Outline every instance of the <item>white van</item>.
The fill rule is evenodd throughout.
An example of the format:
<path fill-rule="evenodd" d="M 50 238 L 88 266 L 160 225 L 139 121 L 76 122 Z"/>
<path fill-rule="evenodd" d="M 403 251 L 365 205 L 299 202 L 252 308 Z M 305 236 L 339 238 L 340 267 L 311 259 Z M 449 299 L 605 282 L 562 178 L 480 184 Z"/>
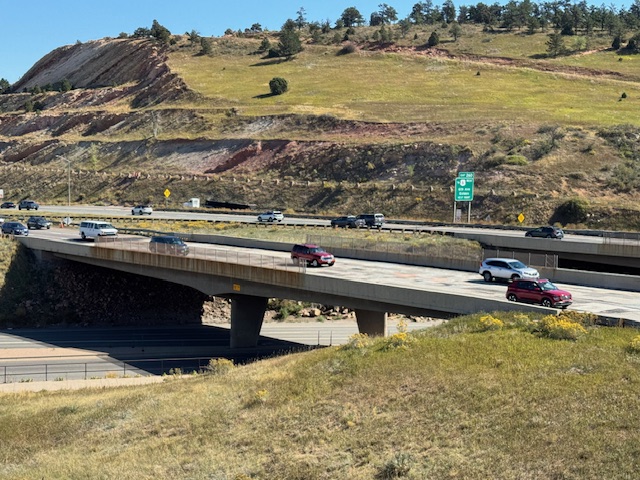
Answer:
<path fill-rule="evenodd" d="M 117 229 L 107 222 L 94 220 L 89 221 L 82 221 L 80 225 L 80 230 L 79 232 L 82 239 L 85 240 L 89 238 L 95 238 L 101 236 L 117 236 Z"/>

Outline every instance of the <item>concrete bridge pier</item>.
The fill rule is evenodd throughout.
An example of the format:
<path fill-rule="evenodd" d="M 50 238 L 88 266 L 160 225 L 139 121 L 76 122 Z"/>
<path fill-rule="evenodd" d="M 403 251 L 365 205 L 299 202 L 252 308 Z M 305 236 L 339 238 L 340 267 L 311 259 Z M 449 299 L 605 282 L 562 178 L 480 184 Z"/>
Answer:
<path fill-rule="evenodd" d="M 231 313 L 230 344 L 230 348 L 256 347 L 257 345 L 268 301 L 268 298 L 248 295 L 235 295 L 231 297 Z"/>
<path fill-rule="evenodd" d="M 383 312 L 360 309 L 355 309 L 355 312 L 359 333 L 366 334 L 370 336 L 386 336 L 387 328 L 387 313 Z"/>

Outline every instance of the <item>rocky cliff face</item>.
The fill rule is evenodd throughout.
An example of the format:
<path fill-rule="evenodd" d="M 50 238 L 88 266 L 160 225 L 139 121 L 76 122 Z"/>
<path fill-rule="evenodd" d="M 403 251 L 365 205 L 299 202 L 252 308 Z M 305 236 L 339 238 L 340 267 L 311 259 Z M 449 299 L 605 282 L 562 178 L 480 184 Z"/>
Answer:
<path fill-rule="evenodd" d="M 58 96 L 49 103 L 45 102 L 46 107 L 80 107 L 103 105 L 125 99 L 130 100 L 133 106 L 146 106 L 180 98 L 188 94 L 188 89 L 179 77 L 171 73 L 166 63 L 166 51 L 160 46 L 148 40 L 112 39 L 105 39 L 61 47 L 51 52 L 35 64 L 11 89 L 15 92 L 29 91 L 37 86 L 54 85 L 65 80 L 69 81 L 74 88 L 80 91 Z"/>

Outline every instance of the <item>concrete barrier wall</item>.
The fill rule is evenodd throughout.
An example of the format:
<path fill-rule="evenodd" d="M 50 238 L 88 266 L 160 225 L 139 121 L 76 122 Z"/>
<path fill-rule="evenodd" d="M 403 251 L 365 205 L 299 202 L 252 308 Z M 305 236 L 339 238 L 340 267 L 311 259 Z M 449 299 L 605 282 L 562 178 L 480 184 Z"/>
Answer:
<path fill-rule="evenodd" d="M 556 269 L 538 268 L 541 276 L 548 278 L 555 282 L 562 283 L 593 287 L 598 287 L 631 291 L 640 291 L 640 277 L 628 275 L 595 272 L 566 269 Z"/>

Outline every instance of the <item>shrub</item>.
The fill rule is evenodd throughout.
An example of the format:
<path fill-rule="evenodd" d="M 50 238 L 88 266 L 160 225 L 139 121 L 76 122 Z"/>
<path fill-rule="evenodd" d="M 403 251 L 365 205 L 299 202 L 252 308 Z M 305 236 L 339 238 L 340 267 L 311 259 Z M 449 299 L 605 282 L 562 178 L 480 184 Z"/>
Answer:
<path fill-rule="evenodd" d="M 428 47 L 432 47 L 436 46 L 440 43 L 439 36 L 436 31 L 432 32 L 428 40 L 427 45 Z"/>
<path fill-rule="evenodd" d="M 380 470 L 377 478 L 384 479 L 391 479 L 405 477 L 409 474 L 414 460 L 410 453 L 398 452 L 388 461 L 385 464 Z"/>
<path fill-rule="evenodd" d="M 481 331 L 498 330 L 504 328 L 504 323 L 500 319 L 496 318 L 491 315 L 485 315 L 480 318 L 480 325 Z"/>
<path fill-rule="evenodd" d="M 342 55 L 354 53 L 356 51 L 356 47 L 354 43 L 350 42 L 347 42 L 342 48 L 339 52 L 339 55 Z"/>
<path fill-rule="evenodd" d="M 583 199 L 570 199 L 557 207 L 552 218 L 552 223 L 558 222 L 565 225 L 571 223 L 575 224 L 584 222 L 588 218 L 589 205 L 587 201 Z"/>
<path fill-rule="evenodd" d="M 566 319 L 561 316 L 548 315 L 542 318 L 539 325 L 539 331 L 542 336 L 554 339 L 569 340 L 576 340 L 581 336 L 586 334 L 587 330 L 580 324 Z"/>
<path fill-rule="evenodd" d="M 213 375 L 223 375 L 227 373 L 232 370 L 235 366 L 233 361 L 225 358 L 217 358 L 213 359 L 210 359 L 208 365 L 205 367 L 206 373 Z"/>
<path fill-rule="evenodd" d="M 271 94 L 276 95 L 280 95 L 288 91 L 288 83 L 286 79 L 279 77 L 274 77 L 269 83 Z"/>
<path fill-rule="evenodd" d="M 505 160 L 505 164 L 511 165 L 524 166 L 528 164 L 528 162 L 527 158 L 521 155 L 508 155 Z"/>
<path fill-rule="evenodd" d="M 633 338 L 632 339 L 629 346 L 629 350 L 633 352 L 634 353 L 640 353 L 640 335 L 638 335 Z"/>
<path fill-rule="evenodd" d="M 357 333 L 358 334 L 351 335 L 346 343 L 340 346 L 340 350 L 363 350 L 371 344 L 371 340 L 367 334 Z"/>

